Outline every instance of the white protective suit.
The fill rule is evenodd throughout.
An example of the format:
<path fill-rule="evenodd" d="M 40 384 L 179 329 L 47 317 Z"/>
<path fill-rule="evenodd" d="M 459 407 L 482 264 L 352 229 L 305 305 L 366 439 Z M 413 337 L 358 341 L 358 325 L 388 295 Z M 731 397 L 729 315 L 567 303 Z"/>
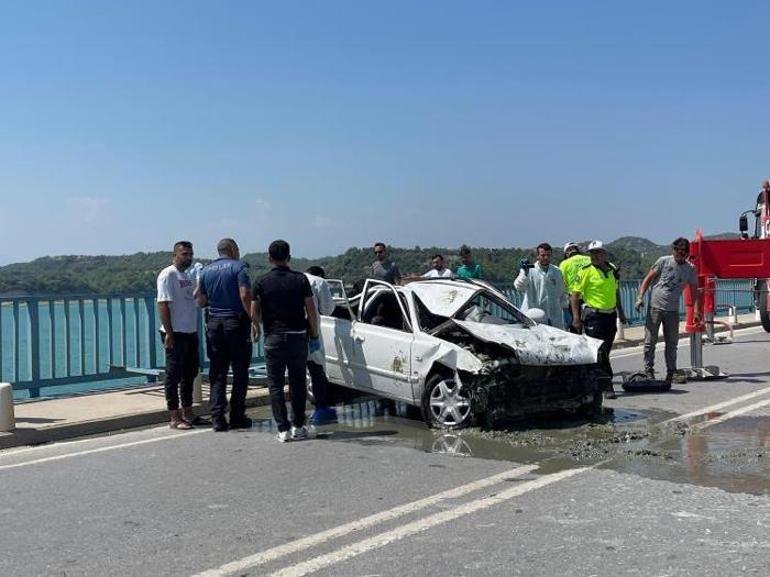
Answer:
<path fill-rule="evenodd" d="M 310 283 L 317 312 L 317 318 L 320 342 L 321 345 L 319 350 L 308 356 L 308 360 L 325 367 L 325 356 L 323 339 L 321 338 L 320 323 L 320 315 L 329 315 L 334 311 L 335 305 L 328 285 L 325 279 L 306 273 L 305 274 Z"/>
<path fill-rule="evenodd" d="M 545 323 L 560 329 L 564 329 L 563 309 L 568 306 L 568 300 L 565 290 L 565 286 L 562 274 L 559 268 L 550 264 L 546 270 L 537 263 L 526 274 L 522 268 L 514 282 L 515 291 L 525 294 L 521 309 L 526 312 L 529 308 L 538 308 L 544 310 L 546 315 Z"/>

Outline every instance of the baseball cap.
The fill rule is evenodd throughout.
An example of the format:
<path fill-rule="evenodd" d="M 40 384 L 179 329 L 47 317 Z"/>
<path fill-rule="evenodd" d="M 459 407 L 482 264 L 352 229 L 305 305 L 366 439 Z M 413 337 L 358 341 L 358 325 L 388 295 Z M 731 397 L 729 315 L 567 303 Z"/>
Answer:
<path fill-rule="evenodd" d="M 593 240 L 588 246 L 587 250 L 590 252 L 593 251 L 605 250 L 603 243 L 601 240 Z"/>
<path fill-rule="evenodd" d="M 574 247 L 579 249 L 579 246 L 577 242 L 567 242 L 564 246 L 563 251 L 566 252 L 567 252 L 569 248 Z"/>

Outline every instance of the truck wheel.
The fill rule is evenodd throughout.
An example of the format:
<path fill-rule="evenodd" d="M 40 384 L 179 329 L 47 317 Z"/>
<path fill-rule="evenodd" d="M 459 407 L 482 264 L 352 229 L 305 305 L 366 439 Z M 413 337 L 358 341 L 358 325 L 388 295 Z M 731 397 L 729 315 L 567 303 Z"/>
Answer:
<path fill-rule="evenodd" d="M 445 429 L 458 429 L 470 426 L 474 420 L 471 401 L 466 391 L 462 390 L 459 383 L 452 377 L 434 372 L 427 380 L 422 401 L 422 409 L 423 419 L 429 427 Z"/>
<path fill-rule="evenodd" d="M 768 285 L 767 281 L 763 280 L 757 283 L 758 298 L 757 300 L 758 308 L 760 315 L 761 325 L 766 332 L 770 332 L 770 311 L 767 310 L 768 298 Z"/>

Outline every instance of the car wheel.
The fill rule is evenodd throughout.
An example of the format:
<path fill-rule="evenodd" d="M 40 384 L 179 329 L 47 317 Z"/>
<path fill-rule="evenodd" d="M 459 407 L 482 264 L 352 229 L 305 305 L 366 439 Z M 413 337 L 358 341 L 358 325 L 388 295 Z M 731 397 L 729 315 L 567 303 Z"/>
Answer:
<path fill-rule="evenodd" d="M 429 427 L 448 429 L 457 429 L 470 426 L 473 421 L 472 403 L 467 393 L 453 377 L 435 373 L 427 379 L 422 406 L 423 418 Z"/>

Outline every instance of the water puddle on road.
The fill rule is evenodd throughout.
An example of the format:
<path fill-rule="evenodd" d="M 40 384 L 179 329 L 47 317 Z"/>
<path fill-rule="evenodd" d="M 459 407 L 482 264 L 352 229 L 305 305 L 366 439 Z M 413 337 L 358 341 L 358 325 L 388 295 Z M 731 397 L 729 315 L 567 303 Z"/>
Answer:
<path fill-rule="evenodd" d="M 557 415 L 545 416 L 535 419 L 508 423 L 491 430 L 472 428 L 456 431 L 431 430 L 426 427 L 413 407 L 376 399 L 363 399 L 337 406 L 339 423 L 315 428 L 316 439 L 334 442 L 351 442 L 364 445 L 409 447 L 423 452 L 444 454 L 452 457 L 503 460 L 526 464 L 538 463 L 543 473 L 600 463 L 600 467 L 654 479 L 716 487 L 729 491 L 770 495 L 770 416 L 736 418 L 703 430 L 689 429 L 686 425 L 666 423 L 674 415 L 657 411 L 606 410 L 603 417 L 594 422 Z M 269 408 L 263 407 L 256 415 L 255 430 L 274 432 L 274 424 L 269 417 Z"/>

